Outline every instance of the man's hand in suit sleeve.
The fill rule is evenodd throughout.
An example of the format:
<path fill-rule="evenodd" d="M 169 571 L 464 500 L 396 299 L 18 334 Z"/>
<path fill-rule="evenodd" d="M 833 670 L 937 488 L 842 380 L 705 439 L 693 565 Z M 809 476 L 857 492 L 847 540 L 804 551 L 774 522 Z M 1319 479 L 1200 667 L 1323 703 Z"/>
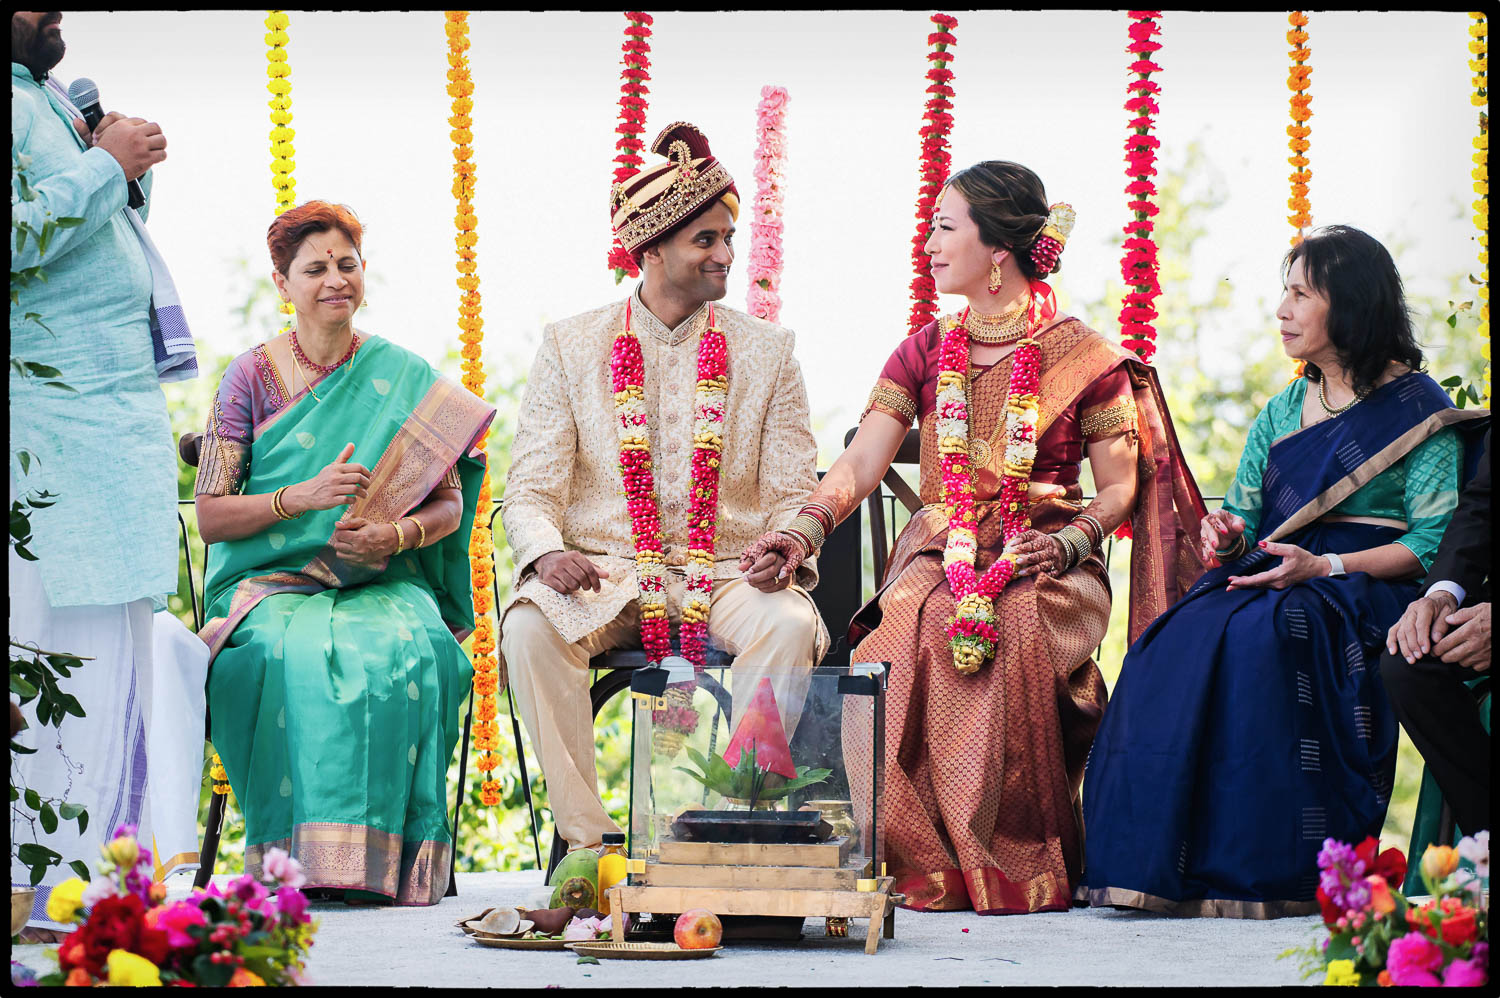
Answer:
<path fill-rule="evenodd" d="M 1444 661 L 1471 669 L 1477 673 L 1488 671 L 1491 655 L 1491 603 L 1485 602 L 1458 610 L 1444 618 L 1449 623 L 1457 626 L 1433 648 L 1433 653 Z"/>

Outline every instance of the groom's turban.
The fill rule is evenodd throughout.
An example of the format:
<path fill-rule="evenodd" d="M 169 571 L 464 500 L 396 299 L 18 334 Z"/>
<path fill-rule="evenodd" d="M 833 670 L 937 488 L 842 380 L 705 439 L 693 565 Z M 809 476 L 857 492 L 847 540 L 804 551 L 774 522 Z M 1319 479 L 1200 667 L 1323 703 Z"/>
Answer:
<path fill-rule="evenodd" d="M 639 264 L 645 248 L 680 229 L 716 200 L 723 200 L 734 219 L 738 217 L 739 199 L 732 177 L 711 153 L 707 139 L 695 126 L 684 122 L 674 122 L 663 130 L 651 145 L 651 152 L 667 157 L 667 162 L 646 168 L 623 183 L 616 183 L 611 191 L 612 226 L 621 245 Z"/>

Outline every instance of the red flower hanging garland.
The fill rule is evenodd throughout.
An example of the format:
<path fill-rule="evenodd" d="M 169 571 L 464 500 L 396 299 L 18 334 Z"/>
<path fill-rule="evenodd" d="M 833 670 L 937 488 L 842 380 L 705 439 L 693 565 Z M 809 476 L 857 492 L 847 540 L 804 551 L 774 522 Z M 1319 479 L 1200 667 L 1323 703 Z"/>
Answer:
<path fill-rule="evenodd" d="M 650 62 L 649 58 L 652 18 L 648 13 L 627 11 L 624 15 L 630 23 L 625 30 L 625 40 L 622 45 L 623 63 L 618 132 L 613 180 L 616 185 L 623 183 L 638 173 L 643 161 L 639 154 L 644 146 L 640 136 L 645 127 Z M 626 276 L 633 278 L 639 276 L 639 270 L 629 253 L 624 250 L 617 238 L 613 238 L 608 260 L 618 285 Z"/>
<path fill-rule="evenodd" d="M 916 205 L 917 232 L 912 241 L 912 258 L 915 274 L 910 286 L 913 303 L 910 317 L 909 334 L 916 332 L 937 316 L 937 294 L 924 248 L 929 236 L 937 200 L 948 177 L 951 159 L 948 150 L 948 136 L 954 119 L 950 113 L 954 91 L 949 84 L 955 75 L 948 65 L 954 58 L 948 47 L 957 43 L 952 31 L 958 19 L 938 12 L 929 19 L 940 29 L 928 35 L 930 67 L 926 75 L 930 83 L 926 90 L 929 95 L 920 134 L 922 138 L 921 171 L 922 183 Z"/>
<path fill-rule="evenodd" d="M 1159 140 L 1153 135 L 1154 117 L 1160 110 L 1156 99 L 1161 87 L 1149 77 L 1162 69 L 1151 57 L 1162 46 L 1151 37 L 1160 33 L 1159 11 L 1130 11 L 1128 52 L 1135 57 L 1128 69 L 1137 76 L 1127 86 L 1130 96 L 1123 107 L 1134 116 L 1128 123 L 1129 132 L 1125 144 L 1128 204 L 1134 218 L 1125 225 L 1121 274 L 1127 287 L 1120 314 L 1122 344 L 1149 362 L 1155 351 L 1156 331 L 1152 321 L 1159 316 L 1153 304 L 1160 294 L 1158 248 L 1152 235 L 1157 207 L 1151 199 L 1158 191 L 1153 180 Z"/>

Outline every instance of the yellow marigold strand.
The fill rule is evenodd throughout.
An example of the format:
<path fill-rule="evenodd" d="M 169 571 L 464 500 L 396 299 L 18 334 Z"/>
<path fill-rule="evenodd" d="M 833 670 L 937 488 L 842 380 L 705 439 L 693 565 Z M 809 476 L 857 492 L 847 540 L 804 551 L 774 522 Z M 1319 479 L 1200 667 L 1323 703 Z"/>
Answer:
<path fill-rule="evenodd" d="M 485 381 L 481 357 L 482 332 L 481 301 L 477 271 L 477 220 L 472 203 L 476 182 L 472 143 L 473 86 L 466 53 L 470 46 L 466 11 L 445 11 L 445 30 L 448 42 L 447 92 L 452 99 L 451 138 L 454 144 L 454 180 L 452 189 L 457 205 L 455 217 L 458 285 L 460 290 L 459 321 L 464 386 L 480 398 L 484 397 Z M 500 803 L 500 783 L 491 775 L 498 766 L 498 732 L 496 699 L 500 686 L 493 619 L 493 542 L 489 522 L 492 510 L 490 480 L 487 470 L 481 484 L 469 546 L 475 622 L 471 648 L 474 690 L 477 701 L 472 732 L 477 768 L 482 774 L 481 802 L 489 807 Z M 486 447 L 487 433 L 480 441 L 481 451 Z"/>
<path fill-rule="evenodd" d="M 1487 78 L 1487 17 L 1481 12 L 1470 12 L 1473 22 L 1468 29 L 1470 39 L 1468 46 L 1470 54 L 1469 67 L 1473 75 L 1474 93 L 1471 97 L 1471 104 L 1478 108 L 1478 135 L 1473 140 L 1473 188 L 1477 198 L 1472 202 L 1473 220 L 1478 231 L 1479 253 L 1478 296 L 1480 301 L 1478 334 L 1485 366 L 1483 374 L 1483 405 L 1488 406 L 1491 398 L 1491 357 L 1489 335 L 1487 156 L 1488 151 Z"/>
<path fill-rule="evenodd" d="M 294 154 L 291 103 L 291 86 L 287 56 L 289 16 L 284 11 L 270 10 L 264 22 L 266 29 L 268 90 L 272 96 L 269 102 L 271 126 L 269 138 L 271 156 L 272 186 L 276 193 L 275 215 L 279 215 L 295 205 Z M 288 301 L 278 305 L 282 314 L 291 315 L 295 309 Z"/>

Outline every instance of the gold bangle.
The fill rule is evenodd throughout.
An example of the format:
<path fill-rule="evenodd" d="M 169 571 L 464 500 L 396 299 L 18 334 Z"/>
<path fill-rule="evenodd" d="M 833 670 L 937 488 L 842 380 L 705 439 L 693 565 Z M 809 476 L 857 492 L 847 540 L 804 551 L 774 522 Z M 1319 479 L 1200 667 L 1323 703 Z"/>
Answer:
<path fill-rule="evenodd" d="M 1221 562 L 1226 560 L 1236 560 L 1244 554 L 1248 547 L 1248 543 L 1242 532 L 1236 539 L 1229 549 L 1223 551 L 1215 550 L 1215 555 Z"/>
<path fill-rule="evenodd" d="M 809 557 L 815 555 L 826 539 L 823 525 L 818 519 L 810 514 L 800 514 L 789 524 L 789 528 L 806 537 L 810 544 Z"/>
<path fill-rule="evenodd" d="M 1057 535 L 1069 549 L 1071 556 L 1066 568 L 1072 568 L 1085 559 L 1092 550 L 1092 543 L 1087 533 L 1075 524 L 1070 523 L 1059 530 Z"/>
<path fill-rule="evenodd" d="M 295 515 L 287 513 L 281 501 L 283 494 L 291 486 L 281 486 L 272 496 L 272 503 L 273 513 L 282 521 L 293 519 L 301 515 L 300 513 Z"/>
<path fill-rule="evenodd" d="M 419 539 L 413 550 L 419 549 L 425 546 L 425 528 L 420 521 L 414 516 L 407 516 L 402 519 L 407 519 L 414 523 L 417 527 L 419 532 Z"/>
<path fill-rule="evenodd" d="M 394 554 L 400 554 L 404 551 L 405 547 L 404 535 L 399 525 L 399 521 L 391 521 L 391 524 L 395 530 L 397 535 L 397 547 Z"/>

